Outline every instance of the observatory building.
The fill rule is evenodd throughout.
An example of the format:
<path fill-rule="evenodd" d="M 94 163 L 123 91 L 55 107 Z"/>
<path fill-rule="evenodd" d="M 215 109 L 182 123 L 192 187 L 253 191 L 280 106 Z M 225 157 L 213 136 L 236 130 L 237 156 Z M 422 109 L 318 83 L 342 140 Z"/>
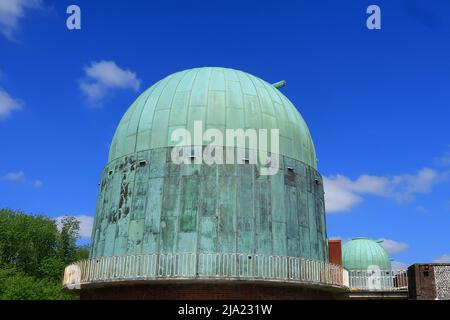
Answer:
<path fill-rule="evenodd" d="M 248 73 L 228 68 L 206 67 L 192 69 L 169 75 L 142 93 L 126 112 L 118 125 L 110 149 L 109 160 L 102 173 L 92 237 L 90 260 L 79 263 L 81 298 L 179 298 L 197 296 L 205 298 L 277 298 L 325 297 L 338 288 L 342 279 L 340 266 L 329 264 L 322 179 L 317 169 L 317 159 L 312 139 L 306 123 L 295 107 L 280 90 L 282 82 L 273 85 Z M 178 128 L 194 132 L 196 123 L 204 130 L 217 129 L 225 136 L 227 130 L 279 130 L 278 141 L 268 139 L 268 147 L 247 144 L 243 147 L 230 139 L 217 143 L 217 149 L 235 154 L 235 163 L 209 164 L 197 159 L 206 150 L 205 142 L 194 138 L 191 144 L 190 162 L 174 163 L 173 154 L 178 142 L 173 140 L 173 134 Z M 263 148 L 272 156 L 277 156 L 276 172 L 263 174 L 263 164 L 249 160 Z"/>
<path fill-rule="evenodd" d="M 124 114 L 114 134 L 107 163 L 101 175 L 89 259 L 67 266 L 64 276 L 64 288 L 80 295 L 81 299 L 322 299 L 407 299 L 448 298 L 448 265 L 413 265 L 407 270 L 392 270 L 389 256 L 380 244 L 367 238 L 352 239 L 341 248 L 341 240 L 327 240 L 322 177 L 317 170 L 317 160 L 313 142 L 307 126 L 297 109 L 281 91 L 284 81 L 272 84 L 245 72 L 227 68 L 203 67 L 174 73 L 161 80 L 142 93 Z"/>
<path fill-rule="evenodd" d="M 368 238 L 354 238 L 343 245 L 342 252 L 342 260 L 343 266 L 349 274 L 349 287 L 360 289 L 358 295 L 362 295 L 361 291 L 365 291 L 370 292 L 364 297 L 374 296 L 373 291 L 386 291 L 385 295 L 391 298 L 403 297 L 407 293 L 397 289 L 407 287 L 406 271 L 391 270 L 391 261 L 385 248 L 381 245 L 382 241 L 375 241 Z M 376 293 L 377 298 L 380 298 L 380 292 Z M 393 289 L 396 293 L 392 294 Z"/>
<path fill-rule="evenodd" d="M 144 92 L 128 109 L 117 127 L 110 150 L 109 161 L 102 174 L 92 241 L 91 258 L 128 255 L 129 254 L 211 253 L 265 254 L 269 255 L 299 257 L 321 261 L 326 261 L 328 255 L 325 222 L 324 198 L 321 175 L 317 172 L 315 151 L 309 131 L 300 114 L 292 104 L 278 89 L 266 82 L 244 72 L 221 68 L 199 68 L 176 73 L 165 78 Z M 196 161 L 195 147 L 205 147 L 193 139 L 192 163 L 173 164 L 172 152 L 177 143 L 171 139 L 174 129 L 186 129 L 194 135 L 194 121 L 202 124 L 202 129 L 219 129 L 226 137 L 226 129 L 279 129 L 279 169 L 276 175 L 261 175 L 259 165 L 249 163 L 249 152 L 244 152 L 244 159 L 235 159 L 236 164 L 206 164 Z M 223 141 L 223 149 L 233 148 L 232 141 Z"/>
<path fill-rule="evenodd" d="M 391 270 L 391 261 L 387 252 L 379 242 L 366 238 L 354 238 L 344 244 L 342 251 L 343 261 L 343 266 L 348 270 L 366 270 L 371 268 L 375 269 L 376 268 L 383 270 Z"/>

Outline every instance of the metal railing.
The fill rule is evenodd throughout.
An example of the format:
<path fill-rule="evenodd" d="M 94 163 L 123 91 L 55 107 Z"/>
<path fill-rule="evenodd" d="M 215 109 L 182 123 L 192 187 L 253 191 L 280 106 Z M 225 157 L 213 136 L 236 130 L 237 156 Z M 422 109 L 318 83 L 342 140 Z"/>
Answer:
<path fill-rule="evenodd" d="M 343 286 L 343 270 L 341 266 L 322 261 L 311 260 L 294 257 L 252 254 L 226 253 L 172 253 L 158 254 L 143 254 L 119 256 L 103 257 L 81 261 L 66 267 L 63 284 L 68 288 L 74 288 L 83 284 L 101 282 L 170 279 L 235 279 L 311 283 L 335 285 Z"/>
<path fill-rule="evenodd" d="M 348 279 L 349 283 L 348 285 L 351 289 L 371 291 L 388 291 L 407 290 L 408 286 L 407 270 L 384 270 L 376 268 L 371 269 L 359 270 L 348 270 Z"/>

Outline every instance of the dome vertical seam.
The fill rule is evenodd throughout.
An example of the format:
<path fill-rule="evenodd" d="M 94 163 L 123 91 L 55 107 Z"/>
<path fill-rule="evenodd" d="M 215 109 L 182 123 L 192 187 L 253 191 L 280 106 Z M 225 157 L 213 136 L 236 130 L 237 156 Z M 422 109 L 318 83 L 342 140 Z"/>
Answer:
<path fill-rule="evenodd" d="M 143 114 L 146 107 L 146 105 L 148 101 L 155 89 L 155 86 L 153 86 L 148 90 L 150 90 L 142 106 L 142 108 L 141 112 L 139 116 L 138 124 L 136 130 L 136 138 L 135 143 L 134 152 L 137 152 L 137 149 L 138 135 L 140 131 L 140 129 L 142 118 L 142 114 Z"/>

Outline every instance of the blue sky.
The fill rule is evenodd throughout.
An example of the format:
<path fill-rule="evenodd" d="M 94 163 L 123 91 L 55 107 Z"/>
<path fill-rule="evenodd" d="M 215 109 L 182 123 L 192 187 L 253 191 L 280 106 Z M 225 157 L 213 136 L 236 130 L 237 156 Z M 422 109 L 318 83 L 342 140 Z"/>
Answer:
<path fill-rule="evenodd" d="M 0 206 L 54 216 L 77 215 L 87 224 L 94 213 L 99 175 L 107 160 L 108 148 L 115 128 L 124 112 L 140 92 L 170 73 L 197 66 L 220 66 L 241 69 L 271 82 L 285 79 L 289 84 L 282 90 L 298 108 L 307 122 L 314 139 L 319 159 L 319 169 L 325 178 L 327 198 L 329 236 L 345 239 L 360 236 L 385 239 L 386 246 L 398 263 L 426 262 L 450 259 L 450 174 L 450 3 L 445 0 L 423 0 L 259 1 L 110 1 L 0 0 Z M 82 15 L 82 30 L 69 31 L 66 27 L 66 7 L 71 4 L 80 5 Z M 366 9 L 372 3 L 381 7 L 382 30 L 366 29 Z"/>

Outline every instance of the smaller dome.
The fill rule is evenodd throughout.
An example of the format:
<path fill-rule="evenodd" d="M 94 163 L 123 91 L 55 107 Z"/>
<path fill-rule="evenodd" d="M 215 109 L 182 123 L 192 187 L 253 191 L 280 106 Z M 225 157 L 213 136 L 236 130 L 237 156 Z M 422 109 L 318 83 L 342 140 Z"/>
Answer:
<path fill-rule="evenodd" d="M 389 256 L 386 250 L 376 241 L 366 238 L 355 238 L 344 244 L 342 252 L 343 258 L 343 264 L 344 268 L 351 270 L 359 269 L 364 270 L 372 266 L 377 266 L 382 270 L 391 269 L 391 265 Z"/>

